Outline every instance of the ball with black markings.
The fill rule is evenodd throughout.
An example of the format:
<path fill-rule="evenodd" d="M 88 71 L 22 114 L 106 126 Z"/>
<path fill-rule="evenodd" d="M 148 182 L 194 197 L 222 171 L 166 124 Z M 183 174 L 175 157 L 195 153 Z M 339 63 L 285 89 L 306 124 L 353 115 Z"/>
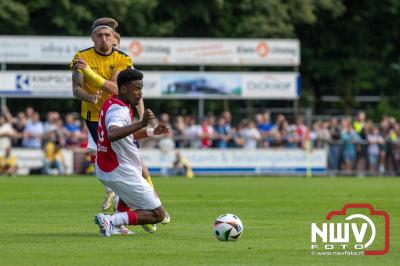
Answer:
<path fill-rule="evenodd" d="M 239 217 L 235 215 L 231 214 L 223 214 L 216 219 L 214 223 L 214 233 L 218 240 L 223 241 L 236 241 L 240 236 L 243 232 L 243 225 Z"/>

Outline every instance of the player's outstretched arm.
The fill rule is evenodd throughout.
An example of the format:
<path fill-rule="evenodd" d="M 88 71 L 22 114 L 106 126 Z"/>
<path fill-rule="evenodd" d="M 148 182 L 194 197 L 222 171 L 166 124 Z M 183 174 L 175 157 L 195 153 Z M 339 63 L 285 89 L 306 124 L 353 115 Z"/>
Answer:
<path fill-rule="evenodd" d="M 93 95 L 88 93 L 83 89 L 84 79 L 83 74 L 81 73 L 76 69 L 74 69 L 72 75 L 72 81 L 73 85 L 72 88 L 74 97 L 82 101 L 90 102 L 93 103 L 97 103 L 97 102 L 101 95 L 101 92 L 97 92 L 99 93 Z"/>
<path fill-rule="evenodd" d="M 135 140 L 139 140 L 144 138 L 151 137 L 157 135 L 169 134 L 169 132 L 170 132 L 168 127 L 166 124 L 160 123 L 156 128 L 152 128 L 142 129 L 137 132 L 133 134 Z"/>
<path fill-rule="evenodd" d="M 131 134 L 134 134 L 148 125 L 149 121 L 155 117 L 152 111 L 148 109 L 144 112 L 143 118 L 139 121 L 130 125 L 122 127 L 116 126 L 111 126 L 108 130 L 108 137 L 111 142 L 119 140 L 126 137 Z"/>

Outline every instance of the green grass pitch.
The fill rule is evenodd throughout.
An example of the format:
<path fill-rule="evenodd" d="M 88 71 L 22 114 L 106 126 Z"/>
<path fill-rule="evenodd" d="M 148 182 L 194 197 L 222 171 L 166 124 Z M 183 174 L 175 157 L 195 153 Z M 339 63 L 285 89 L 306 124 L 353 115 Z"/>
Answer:
<path fill-rule="evenodd" d="M 0 177 L 0 265 L 271 265 L 400 265 L 400 179 L 392 178 L 295 178 L 227 177 L 199 177 L 192 180 L 181 178 L 152 178 L 164 205 L 172 217 L 172 224 L 161 226 L 155 234 L 148 234 L 138 227 L 133 227 L 136 236 L 113 236 L 109 238 L 100 238 L 97 226 L 93 224 L 93 216 L 98 212 L 103 195 L 102 187 L 95 177 L 18 177 L 14 178 Z M 361 203 L 371 203 L 376 209 L 387 210 L 391 219 L 391 245 L 389 253 L 383 256 L 314 256 L 310 254 L 310 223 L 320 220 L 330 211 L 339 209 L 346 203 Z M 234 213 L 242 219 L 245 232 L 237 242 L 219 242 L 213 235 L 213 220 L 223 213 Z"/>

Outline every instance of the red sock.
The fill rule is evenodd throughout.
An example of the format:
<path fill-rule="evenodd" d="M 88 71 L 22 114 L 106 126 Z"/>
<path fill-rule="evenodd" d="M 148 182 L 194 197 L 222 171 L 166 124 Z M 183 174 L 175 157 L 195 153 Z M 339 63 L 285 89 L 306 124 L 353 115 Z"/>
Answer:
<path fill-rule="evenodd" d="M 124 203 L 121 199 L 119 199 L 117 207 L 117 211 L 120 212 L 126 212 L 130 210 L 130 208 L 126 205 L 125 201 Z"/>
<path fill-rule="evenodd" d="M 136 212 L 131 210 L 127 211 L 129 223 L 129 225 L 138 225 L 138 221 Z"/>

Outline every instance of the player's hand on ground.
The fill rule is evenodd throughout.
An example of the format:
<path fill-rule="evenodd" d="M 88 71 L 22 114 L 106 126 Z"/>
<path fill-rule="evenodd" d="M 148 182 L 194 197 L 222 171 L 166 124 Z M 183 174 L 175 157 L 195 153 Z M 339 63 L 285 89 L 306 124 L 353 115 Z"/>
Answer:
<path fill-rule="evenodd" d="M 170 133 L 170 131 L 167 125 L 168 124 L 164 124 L 162 123 L 158 125 L 154 130 L 154 135 L 164 135 L 162 134 L 166 135 Z"/>
<path fill-rule="evenodd" d="M 83 58 L 78 57 L 78 58 L 75 59 L 75 69 L 82 69 L 82 70 L 86 68 L 87 66 L 87 64 Z"/>
<path fill-rule="evenodd" d="M 96 92 L 97 93 L 93 95 L 92 103 L 97 104 L 97 103 L 101 97 L 102 93 L 103 92 L 99 90 Z"/>
<path fill-rule="evenodd" d="M 143 127 L 146 127 L 151 119 L 155 118 L 155 116 L 153 112 L 149 109 L 146 109 L 143 115 L 143 117 L 141 121 Z"/>

